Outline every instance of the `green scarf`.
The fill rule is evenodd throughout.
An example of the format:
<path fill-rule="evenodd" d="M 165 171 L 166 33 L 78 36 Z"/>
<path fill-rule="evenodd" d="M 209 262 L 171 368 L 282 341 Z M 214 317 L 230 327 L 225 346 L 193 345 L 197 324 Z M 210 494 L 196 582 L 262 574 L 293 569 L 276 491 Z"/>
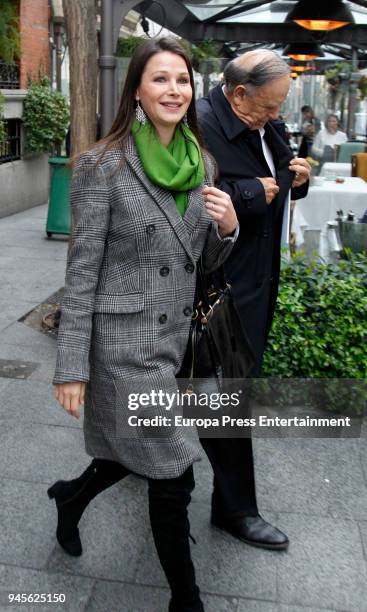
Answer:
<path fill-rule="evenodd" d="M 160 141 L 158 135 L 152 124 L 148 121 L 143 125 L 135 120 L 132 128 L 132 132 L 137 150 L 145 172 L 149 179 L 155 184 L 173 193 L 179 211 L 182 217 L 186 210 L 188 202 L 188 191 L 197 187 L 203 182 L 205 174 L 204 164 L 199 144 L 191 130 L 182 123 L 176 129 L 170 144 L 166 148 Z"/>

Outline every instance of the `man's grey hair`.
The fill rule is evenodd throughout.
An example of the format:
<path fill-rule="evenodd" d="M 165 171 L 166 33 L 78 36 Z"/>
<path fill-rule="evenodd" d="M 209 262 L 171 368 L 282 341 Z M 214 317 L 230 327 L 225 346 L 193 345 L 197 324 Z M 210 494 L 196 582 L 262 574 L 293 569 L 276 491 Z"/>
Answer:
<path fill-rule="evenodd" d="M 253 95 L 255 89 L 263 86 L 270 82 L 290 74 L 290 67 L 275 51 L 267 50 L 249 52 L 229 62 L 224 69 L 224 81 L 227 90 L 232 93 L 238 85 L 246 85 L 247 95 Z M 259 61 L 254 63 L 253 59 L 256 58 L 256 54 L 260 57 Z"/>

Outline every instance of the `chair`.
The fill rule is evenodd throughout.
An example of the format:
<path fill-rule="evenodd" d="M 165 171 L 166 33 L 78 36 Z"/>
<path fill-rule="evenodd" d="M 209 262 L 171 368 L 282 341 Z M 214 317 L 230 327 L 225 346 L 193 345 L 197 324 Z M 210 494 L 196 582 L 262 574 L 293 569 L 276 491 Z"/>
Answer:
<path fill-rule="evenodd" d="M 352 176 L 361 178 L 367 182 L 367 153 L 358 153 L 353 155 L 352 156 Z"/>
<path fill-rule="evenodd" d="M 340 163 L 350 163 L 351 161 L 352 155 L 359 153 L 366 152 L 366 144 L 361 142 L 347 142 L 340 145 L 336 146 L 336 161 Z"/>

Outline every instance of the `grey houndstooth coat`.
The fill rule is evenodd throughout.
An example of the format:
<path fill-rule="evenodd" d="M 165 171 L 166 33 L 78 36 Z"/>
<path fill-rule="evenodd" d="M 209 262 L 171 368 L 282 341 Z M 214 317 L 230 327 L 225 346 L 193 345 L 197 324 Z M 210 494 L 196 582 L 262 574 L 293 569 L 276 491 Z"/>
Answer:
<path fill-rule="evenodd" d="M 73 238 L 69 252 L 58 342 L 57 361 L 54 382 L 86 381 L 84 429 L 86 450 L 92 456 L 119 461 L 133 472 L 153 478 L 173 478 L 182 474 L 201 454 L 199 446 L 177 429 L 127 428 L 127 417 L 133 414 L 127 407 L 127 392 L 153 389 L 177 390 L 176 376 L 180 368 L 187 344 L 195 290 L 196 264 L 202 252 L 206 271 L 212 271 L 227 257 L 237 236 L 220 239 L 217 228 L 206 211 L 201 187 L 189 192 L 188 207 L 183 219 L 179 213 L 172 194 L 151 183 L 145 175 L 132 138 L 127 140 L 124 164 L 120 165 L 122 152 L 116 149 L 105 153 L 101 163 L 96 163 L 101 152 L 93 149 L 81 156 L 74 172 L 71 193 L 73 217 Z M 207 159 L 209 184 L 213 177 L 213 163 Z"/>

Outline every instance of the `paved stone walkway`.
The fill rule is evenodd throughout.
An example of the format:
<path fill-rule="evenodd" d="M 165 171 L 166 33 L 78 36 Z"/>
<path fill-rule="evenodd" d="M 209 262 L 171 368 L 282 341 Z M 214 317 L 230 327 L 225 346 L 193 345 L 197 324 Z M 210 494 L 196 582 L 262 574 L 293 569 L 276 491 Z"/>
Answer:
<path fill-rule="evenodd" d="M 33 373 L 25 380 L 0 377 L 0 463 L 1 467 L 0 538 L 0 610 L 35 610 L 105 612 L 166 612 L 169 593 L 156 557 L 148 523 L 145 481 L 131 477 L 99 496 L 88 508 L 81 522 L 84 555 L 76 560 L 64 554 L 55 541 L 56 514 L 54 504 L 46 497 L 46 489 L 55 479 L 75 477 L 90 462 L 84 451 L 81 424 L 62 412 L 53 399 L 51 381 L 55 356 L 55 340 L 16 321 L 63 285 L 67 241 L 59 236 L 47 241 L 44 230 L 46 207 L 37 208 L 0 220 L 0 360 L 23 360 L 36 364 Z M 204 461 L 196 466 L 197 485 L 190 508 L 193 535 L 198 540 L 193 552 L 207 612 L 347 612 L 367 612 L 367 471 L 366 438 L 359 440 L 255 440 L 255 451 L 258 497 L 262 515 L 290 534 L 291 545 L 287 553 L 269 552 L 247 546 L 209 526 L 211 475 L 208 463 Z M 5 591 L 66 593 L 65 605 L 6 607 Z"/>

